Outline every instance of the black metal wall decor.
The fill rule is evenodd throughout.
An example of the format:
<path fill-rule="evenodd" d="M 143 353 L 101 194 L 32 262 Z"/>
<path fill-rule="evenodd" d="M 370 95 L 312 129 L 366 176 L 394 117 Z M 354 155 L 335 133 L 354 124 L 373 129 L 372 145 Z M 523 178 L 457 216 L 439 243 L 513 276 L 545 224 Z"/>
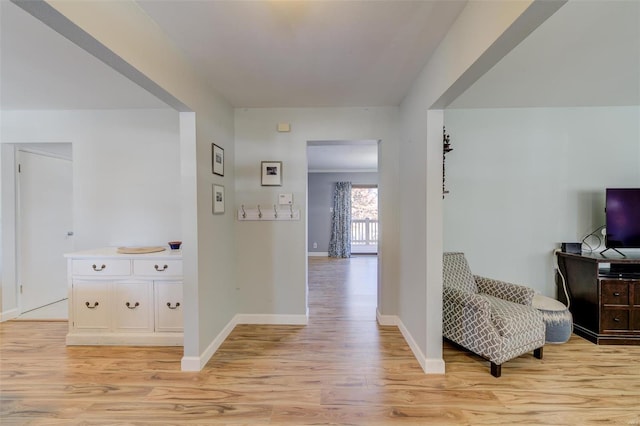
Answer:
<path fill-rule="evenodd" d="M 443 200 L 445 197 L 445 195 L 449 193 L 445 186 L 445 161 L 446 157 L 445 157 L 447 153 L 453 150 L 451 147 L 450 139 L 450 135 L 446 133 L 446 129 L 443 125 Z"/>

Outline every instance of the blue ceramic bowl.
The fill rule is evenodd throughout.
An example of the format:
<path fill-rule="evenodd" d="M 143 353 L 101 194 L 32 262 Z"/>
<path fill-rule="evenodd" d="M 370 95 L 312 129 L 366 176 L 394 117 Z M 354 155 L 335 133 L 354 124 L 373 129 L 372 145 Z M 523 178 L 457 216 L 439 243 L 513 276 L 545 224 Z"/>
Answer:
<path fill-rule="evenodd" d="M 180 241 L 170 241 L 168 244 L 172 250 L 176 250 L 180 249 L 182 242 Z"/>

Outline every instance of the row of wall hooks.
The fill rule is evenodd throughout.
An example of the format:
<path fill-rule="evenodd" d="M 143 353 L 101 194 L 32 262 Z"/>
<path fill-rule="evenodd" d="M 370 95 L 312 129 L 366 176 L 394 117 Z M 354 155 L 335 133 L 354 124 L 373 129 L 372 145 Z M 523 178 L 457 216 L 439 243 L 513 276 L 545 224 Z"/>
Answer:
<path fill-rule="evenodd" d="M 288 205 L 288 209 L 279 209 L 277 205 L 274 204 L 272 208 L 263 209 L 259 204 L 256 208 L 247 208 L 243 205 L 238 210 L 237 219 L 240 221 L 289 221 L 300 220 L 300 209 L 293 209 L 293 205 Z"/>

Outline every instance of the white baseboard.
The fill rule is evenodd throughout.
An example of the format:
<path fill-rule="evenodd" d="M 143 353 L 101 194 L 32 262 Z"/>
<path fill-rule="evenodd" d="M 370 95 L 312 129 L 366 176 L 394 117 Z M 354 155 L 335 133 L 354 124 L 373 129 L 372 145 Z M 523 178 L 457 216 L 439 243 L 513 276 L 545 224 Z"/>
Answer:
<path fill-rule="evenodd" d="M 403 336 L 426 375 L 427 374 L 445 374 L 445 364 L 443 359 L 432 359 L 426 358 L 410 333 L 398 316 L 394 315 L 383 315 L 377 309 L 376 314 L 378 323 L 383 326 L 398 326 L 399 329 Z"/>
<path fill-rule="evenodd" d="M 19 316 L 19 312 L 17 308 L 5 311 L 1 313 L 0 314 L 0 322 L 2 322 L 13 319 L 17 318 Z"/>
<path fill-rule="evenodd" d="M 329 257 L 328 252 L 308 252 L 308 257 Z"/>
<path fill-rule="evenodd" d="M 397 326 L 400 321 L 397 315 L 382 315 L 378 309 L 376 309 L 376 318 L 379 325 L 384 326 Z"/>
<path fill-rule="evenodd" d="M 258 314 L 236 314 L 200 356 L 184 356 L 181 361 L 181 371 L 199 371 L 203 369 L 206 364 L 237 325 L 241 324 L 272 325 L 308 325 L 308 310 L 306 315 L 280 315 Z"/>
<path fill-rule="evenodd" d="M 181 371 L 188 372 L 194 372 L 201 371 L 203 367 L 200 366 L 201 362 L 201 358 L 197 356 L 183 356 L 181 360 Z"/>
<path fill-rule="evenodd" d="M 308 325 L 308 312 L 304 315 L 282 315 L 260 314 L 237 314 L 231 320 L 200 356 L 184 356 L 181 361 L 181 371 L 200 371 L 206 364 L 237 325 L 242 324 L 271 325 Z M 398 316 L 394 315 L 383 315 L 377 309 L 376 316 L 379 324 L 385 326 L 398 326 L 399 329 L 425 374 L 445 374 L 445 364 L 443 359 L 432 359 L 426 358 L 415 341 L 412 336 Z"/>
<path fill-rule="evenodd" d="M 93 333 L 83 332 L 77 333 L 71 332 L 66 335 L 66 344 L 69 346 L 92 346 L 96 345 L 105 346 L 183 346 L 183 333 L 173 332 L 145 333 Z"/>
<path fill-rule="evenodd" d="M 184 356 L 181 361 L 181 371 L 201 371 L 209 360 L 214 354 L 229 335 L 237 324 L 236 320 L 237 314 L 231 320 L 205 350 L 200 356 Z"/>
<path fill-rule="evenodd" d="M 444 359 L 426 358 L 423 368 L 426 374 L 434 374 L 432 375 L 439 374 L 437 375 L 445 374 L 445 364 Z"/>

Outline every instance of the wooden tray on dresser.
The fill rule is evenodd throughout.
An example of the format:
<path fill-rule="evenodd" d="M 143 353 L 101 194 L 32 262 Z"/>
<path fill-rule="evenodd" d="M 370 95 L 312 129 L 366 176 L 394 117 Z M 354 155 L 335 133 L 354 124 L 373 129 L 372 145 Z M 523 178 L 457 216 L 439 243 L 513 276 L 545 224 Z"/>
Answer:
<path fill-rule="evenodd" d="M 118 247 L 116 252 L 123 254 L 145 254 L 152 253 L 161 252 L 166 250 L 166 248 L 158 246 L 151 246 L 147 247 Z"/>

